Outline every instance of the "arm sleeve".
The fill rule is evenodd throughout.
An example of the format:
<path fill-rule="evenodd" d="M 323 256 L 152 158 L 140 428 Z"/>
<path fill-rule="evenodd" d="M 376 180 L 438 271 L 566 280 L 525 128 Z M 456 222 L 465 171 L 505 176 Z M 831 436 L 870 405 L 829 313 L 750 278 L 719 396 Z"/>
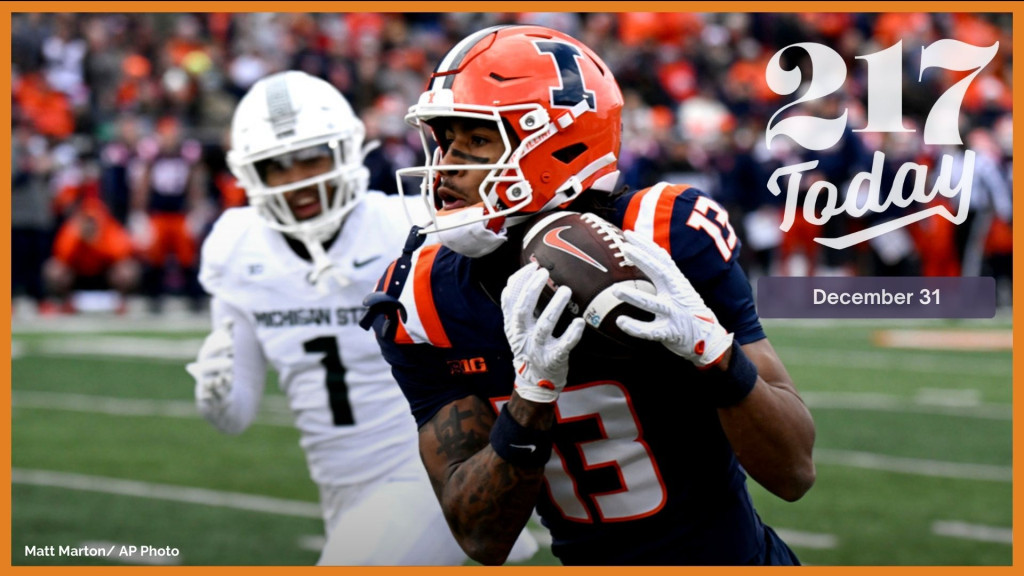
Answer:
<path fill-rule="evenodd" d="M 244 431 L 254 420 L 258 412 L 266 381 L 266 361 L 253 328 L 246 315 L 215 296 L 211 302 L 213 327 L 221 326 L 226 318 L 234 319 L 233 332 L 234 355 L 233 372 L 233 382 L 230 392 L 222 402 L 197 402 L 199 410 L 208 421 L 219 430 L 227 434 L 238 434 Z"/>

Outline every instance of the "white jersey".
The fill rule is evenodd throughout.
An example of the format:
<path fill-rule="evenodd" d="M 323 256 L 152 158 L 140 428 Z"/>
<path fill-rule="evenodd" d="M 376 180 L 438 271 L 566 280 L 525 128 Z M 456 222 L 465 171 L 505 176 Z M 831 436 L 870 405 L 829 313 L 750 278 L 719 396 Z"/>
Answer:
<path fill-rule="evenodd" d="M 278 373 L 279 384 L 291 408 L 313 480 L 322 486 L 356 484 L 378 478 L 412 460 L 418 463 L 417 434 L 409 406 L 381 354 L 372 332 L 357 325 L 364 311 L 363 298 L 372 291 L 388 265 L 401 253 L 410 227 L 400 198 L 370 191 L 348 215 L 327 256 L 351 283 L 342 288 L 333 283 L 325 295 L 306 279 L 313 265 L 295 254 L 281 233 L 270 229 L 252 207 L 229 209 L 219 219 L 202 247 L 200 282 L 214 298 L 214 324 L 221 313 L 235 316 L 235 385 L 226 410 L 205 416 L 225 432 L 238 433 L 250 424 L 256 413 L 265 375 L 264 357 Z"/>
<path fill-rule="evenodd" d="M 326 255 L 349 282 L 345 288 L 333 283 L 325 294 L 307 280 L 313 264 L 294 253 L 282 234 L 269 228 L 253 207 L 237 208 L 224 212 L 203 244 L 200 281 L 213 298 L 211 308 L 215 329 L 230 317 L 233 321 L 233 384 L 227 397 L 211 403 L 197 402 L 205 418 L 225 433 L 240 433 L 256 418 L 264 386 L 268 361 L 278 373 L 279 385 L 288 398 L 313 480 L 319 485 L 327 539 L 318 565 L 460 565 L 467 559 L 449 530 L 419 457 L 418 435 L 409 406 L 381 353 L 373 333 L 357 325 L 364 312 L 363 298 L 372 291 L 388 266 L 400 255 L 410 229 L 403 202 L 417 222 L 424 223 L 427 215 L 421 201 L 369 191 L 347 216 L 339 234 Z M 537 552 L 538 542 L 524 529 L 509 558 L 523 562 Z"/>

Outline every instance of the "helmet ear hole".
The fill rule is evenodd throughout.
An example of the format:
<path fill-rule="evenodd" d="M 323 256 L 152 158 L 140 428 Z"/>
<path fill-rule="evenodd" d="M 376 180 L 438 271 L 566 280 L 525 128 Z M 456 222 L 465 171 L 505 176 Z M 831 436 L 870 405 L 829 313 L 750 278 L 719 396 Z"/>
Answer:
<path fill-rule="evenodd" d="M 508 188 L 505 194 L 510 201 L 518 201 L 529 196 L 532 192 L 532 189 L 528 182 L 523 181 L 514 184 Z"/>
<path fill-rule="evenodd" d="M 578 142 L 551 153 L 554 158 L 567 165 L 584 153 L 589 149 L 583 142 Z"/>
<path fill-rule="evenodd" d="M 532 132 L 548 124 L 550 120 L 549 115 L 545 109 L 539 108 L 528 113 L 519 120 L 520 127 L 527 132 Z"/>

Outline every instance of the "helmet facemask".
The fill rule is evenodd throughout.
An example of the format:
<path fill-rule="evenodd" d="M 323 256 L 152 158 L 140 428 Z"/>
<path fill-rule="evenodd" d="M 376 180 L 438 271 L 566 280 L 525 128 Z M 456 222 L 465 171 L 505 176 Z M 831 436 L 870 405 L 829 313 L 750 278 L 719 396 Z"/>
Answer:
<path fill-rule="evenodd" d="M 315 282 L 333 266 L 326 256 L 323 244 L 337 234 L 345 218 L 364 195 L 369 181 L 369 171 L 364 165 L 365 155 L 374 145 L 364 146 L 365 128 L 341 93 L 327 82 L 299 71 L 286 71 L 259 80 L 238 104 L 232 122 L 232 146 L 226 157 L 228 166 L 246 191 L 249 201 L 269 227 L 303 243 L 313 259 L 314 267 L 310 280 Z M 288 183 L 286 178 L 272 179 L 279 184 L 271 185 L 265 177 L 269 166 L 276 164 L 280 170 L 287 170 L 297 163 L 312 162 L 323 158 L 328 166 L 323 172 L 312 174 L 312 170 L 302 170 L 303 180 Z M 320 208 L 319 213 L 297 218 L 285 195 L 308 189 L 316 193 Z"/>
<path fill-rule="evenodd" d="M 301 241 L 321 243 L 330 239 L 338 230 L 345 217 L 352 209 L 365 191 L 368 181 L 368 170 L 362 165 L 362 151 L 356 150 L 352 140 L 333 139 L 326 142 L 263 157 L 254 157 L 250 162 L 238 167 L 251 202 L 270 227 Z M 325 155 L 331 159 L 330 168 L 320 174 L 294 182 L 275 186 L 269 185 L 266 180 L 267 163 L 276 163 L 282 168 L 287 169 L 297 162 L 308 161 Z M 316 191 L 321 209 L 319 214 L 305 219 L 298 219 L 288 203 L 288 194 L 305 189 L 312 189 Z"/>
<path fill-rule="evenodd" d="M 420 195 L 433 220 L 432 225 L 424 229 L 423 233 L 437 232 L 482 221 L 507 218 L 520 211 L 533 201 L 532 189 L 520 166 L 520 162 L 526 153 L 547 136 L 547 130 L 533 130 L 523 139 L 508 125 L 507 116 L 511 114 L 536 116 L 545 112 L 541 107 L 532 105 L 506 107 L 459 106 L 440 111 L 433 107 L 414 106 L 406 117 L 406 122 L 418 129 L 426 160 L 425 165 L 402 169 L 397 172 L 399 193 L 405 195 L 403 176 L 420 178 Z M 479 164 L 463 163 L 456 165 L 446 165 L 441 163 L 448 146 L 443 140 L 445 122 L 456 118 L 485 123 L 496 130 L 504 146 L 504 152 L 492 162 Z M 452 170 L 465 171 L 486 171 L 478 190 L 480 202 L 470 207 L 480 211 L 472 217 L 459 218 L 457 224 L 438 221 L 446 215 L 435 190 L 444 173 Z"/>
<path fill-rule="evenodd" d="M 435 221 L 424 233 L 484 223 L 497 234 L 535 214 L 567 205 L 582 193 L 615 173 L 621 135 L 622 93 L 606 65 L 587 47 L 563 33 L 539 26 L 498 26 L 472 33 L 453 47 L 437 65 L 417 103 L 411 107 L 405 121 L 419 130 L 426 157 L 425 166 L 399 170 L 398 189 L 404 194 L 403 176 L 420 177 L 420 194 Z M 437 151 L 431 146 L 437 135 L 431 124 L 457 118 L 490 122 L 497 130 L 506 150 L 494 163 L 441 165 L 446 143 L 439 141 Z M 479 189 L 481 202 L 465 209 L 445 211 L 438 202 L 437 190 L 446 170 L 485 170 L 485 175 Z"/>

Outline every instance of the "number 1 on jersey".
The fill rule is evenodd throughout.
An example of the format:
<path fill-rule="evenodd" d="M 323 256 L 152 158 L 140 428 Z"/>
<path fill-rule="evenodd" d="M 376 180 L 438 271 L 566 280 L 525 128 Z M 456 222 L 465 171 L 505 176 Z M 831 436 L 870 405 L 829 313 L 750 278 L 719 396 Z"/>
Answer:
<path fill-rule="evenodd" d="M 326 368 L 326 385 L 328 392 L 329 405 L 333 416 L 333 421 L 336 426 L 354 425 L 355 423 L 347 393 L 347 385 L 345 379 L 346 371 L 341 361 L 336 337 L 325 336 L 304 342 L 304 350 L 308 353 L 321 353 L 325 354 L 319 362 Z"/>

